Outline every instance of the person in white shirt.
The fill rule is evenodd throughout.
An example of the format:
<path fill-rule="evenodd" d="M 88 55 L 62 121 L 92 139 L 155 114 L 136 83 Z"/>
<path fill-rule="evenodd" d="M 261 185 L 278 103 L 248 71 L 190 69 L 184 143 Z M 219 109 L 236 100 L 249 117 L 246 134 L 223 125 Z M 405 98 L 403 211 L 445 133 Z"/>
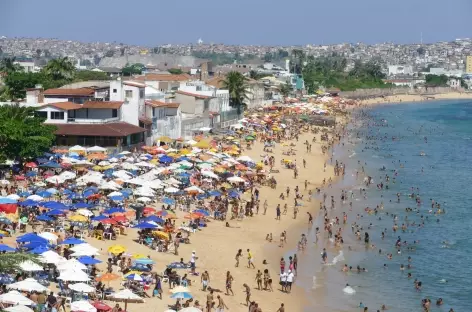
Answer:
<path fill-rule="evenodd" d="M 285 292 L 287 291 L 287 280 L 288 274 L 286 272 L 282 272 L 284 273 L 280 274 L 280 283 L 282 287 L 282 291 Z"/>
<path fill-rule="evenodd" d="M 286 290 L 289 294 L 291 291 L 292 284 L 294 280 L 294 273 L 290 270 L 289 269 L 287 276 Z"/>
<path fill-rule="evenodd" d="M 192 253 L 190 261 L 191 271 L 193 275 L 195 275 L 196 261 L 197 258 L 198 260 L 198 257 L 196 257 L 196 252 L 194 251 L 192 251 Z"/>

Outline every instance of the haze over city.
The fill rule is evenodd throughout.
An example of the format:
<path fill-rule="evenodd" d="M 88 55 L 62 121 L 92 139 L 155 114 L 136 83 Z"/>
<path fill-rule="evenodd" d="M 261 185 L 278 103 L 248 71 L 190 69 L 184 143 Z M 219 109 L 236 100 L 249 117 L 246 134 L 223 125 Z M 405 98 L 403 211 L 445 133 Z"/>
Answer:
<path fill-rule="evenodd" d="M 119 42 L 151 46 L 158 44 L 195 42 L 201 37 L 206 42 L 232 44 L 277 45 L 330 44 L 346 42 L 362 42 L 371 44 L 384 42 L 407 43 L 430 42 L 447 41 L 470 36 L 468 19 L 472 10 L 472 2 L 465 0 L 440 1 L 436 0 L 400 0 L 387 2 L 375 0 L 352 0 L 319 1 L 297 0 L 287 2 L 279 0 L 268 0 L 228 2 L 212 0 L 192 1 L 157 1 L 143 0 L 130 2 L 122 0 L 110 1 L 96 1 L 86 0 L 72 3 L 58 0 L 38 1 L 17 1 L 7 0 L 0 3 L 0 35 L 11 37 L 32 37 L 55 38 L 66 40 Z"/>

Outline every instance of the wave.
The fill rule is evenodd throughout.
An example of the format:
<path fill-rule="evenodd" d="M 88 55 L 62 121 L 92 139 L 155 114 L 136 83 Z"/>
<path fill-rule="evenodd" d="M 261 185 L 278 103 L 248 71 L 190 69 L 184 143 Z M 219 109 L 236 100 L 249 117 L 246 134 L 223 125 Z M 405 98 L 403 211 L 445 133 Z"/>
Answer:
<path fill-rule="evenodd" d="M 351 158 L 355 156 L 356 154 L 357 156 L 356 152 L 353 152 L 350 156 L 349 154 L 349 158 Z"/>
<path fill-rule="evenodd" d="M 350 295 L 357 293 L 356 292 L 351 286 L 345 286 L 347 287 L 343 288 L 343 292 L 347 294 L 351 294 Z"/>
<path fill-rule="evenodd" d="M 332 266 L 337 264 L 337 263 L 345 260 L 344 256 L 343 251 L 340 251 L 338 255 L 334 257 L 331 263 L 327 263 L 326 265 Z"/>

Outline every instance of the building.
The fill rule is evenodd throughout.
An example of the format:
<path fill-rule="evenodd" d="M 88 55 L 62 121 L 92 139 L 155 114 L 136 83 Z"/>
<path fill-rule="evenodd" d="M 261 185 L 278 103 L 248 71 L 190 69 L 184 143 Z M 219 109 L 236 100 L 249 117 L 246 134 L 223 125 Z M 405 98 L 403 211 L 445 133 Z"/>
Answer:
<path fill-rule="evenodd" d="M 407 75 L 413 75 L 414 73 L 413 66 L 403 65 L 389 65 L 388 68 L 388 76 Z"/>
<path fill-rule="evenodd" d="M 134 80 L 141 82 L 162 92 L 168 92 L 177 90 L 180 86 L 181 82 L 190 81 L 192 76 L 185 74 L 176 75 L 170 74 L 148 74 L 136 77 L 133 77 L 133 81 Z"/>
<path fill-rule="evenodd" d="M 39 70 L 40 69 L 35 66 L 34 60 L 28 59 L 24 59 L 22 60 L 18 60 L 13 63 L 16 64 L 22 67 L 22 70 L 25 72 L 38 72 Z"/>
<path fill-rule="evenodd" d="M 172 102 L 156 100 L 145 100 L 146 110 L 146 118 L 150 118 L 151 122 L 151 134 L 152 142 L 154 142 L 161 136 L 167 136 L 173 139 L 181 137 L 182 128 L 181 123 L 182 117 L 182 113 L 180 108 L 180 104 L 176 102 Z"/>
<path fill-rule="evenodd" d="M 450 78 L 447 83 L 448 84 L 450 88 L 455 89 L 460 89 L 462 87 L 461 84 L 461 80 L 456 78 Z"/>
<path fill-rule="evenodd" d="M 470 55 L 466 57 L 466 68 L 465 72 L 468 74 L 472 74 L 472 55 Z"/>
<path fill-rule="evenodd" d="M 449 77 L 460 77 L 464 74 L 463 70 L 450 70 L 442 68 L 430 68 L 429 72 L 425 72 L 421 74 L 427 75 L 428 74 L 441 76 L 439 75 L 445 75 Z"/>
<path fill-rule="evenodd" d="M 145 85 L 141 83 L 116 80 L 111 82 L 108 88 L 49 89 L 44 91 L 40 88 L 27 89 L 27 102 L 22 104 L 37 108 L 36 113 L 45 118 L 45 123 L 56 125 L 56 146 L 71 146 L 75 145 L 92 146 L 96 145 L 111 148 L 118 150 L 129 149 L 140 145 L 152 143 L 151 133 L 152 123 L 146 117 L 144 98 Z"/>

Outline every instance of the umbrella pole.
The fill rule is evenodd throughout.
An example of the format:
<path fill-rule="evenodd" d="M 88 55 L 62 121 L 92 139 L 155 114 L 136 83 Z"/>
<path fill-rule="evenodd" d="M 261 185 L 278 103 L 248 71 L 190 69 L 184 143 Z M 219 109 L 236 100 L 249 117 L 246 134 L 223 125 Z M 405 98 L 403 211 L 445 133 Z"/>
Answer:
<path fill-rule="evenodd" d="M 127 311 L 127 299 L 125 299 L 125 312 Z"/>

